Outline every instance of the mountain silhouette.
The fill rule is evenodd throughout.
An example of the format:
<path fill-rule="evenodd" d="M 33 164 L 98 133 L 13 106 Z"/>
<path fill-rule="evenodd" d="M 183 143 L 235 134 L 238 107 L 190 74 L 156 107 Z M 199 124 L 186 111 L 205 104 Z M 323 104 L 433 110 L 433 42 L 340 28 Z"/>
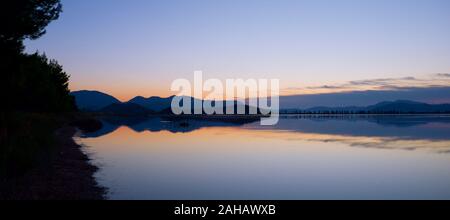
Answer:
<path fill-rule="evenodd" d="M 83 111 L 92 111 L 123 115 L 140 115 L 156 113 L 172 115 L 171 103 L 175 95 L 167 98 L 153 97 L 145 98 L 141 96 L 136 97 L 127 102 L 123 103 L 111 95 L 96 91 L 88 91 L 84 90 L 71 93 L 75 98 L 78 108 Z M 330 107 L 323 106 L 304 109 L 283 109 L 282 105 L 280 113 L 317 113 L 322 114 L 333 113 L 337 114 L 344 113 L 354 114 L 363 113 L 391 113 L 395 114 L 416 113 L 450 113 L 450 104 L 430 104 L 407 100 L 400 100 L 396 101 L 391 101 L 381 102 L 377 104 L 368 106 L 352 106 Z M 250 106 L 238 101 L 221 101 L 223 105 L 223 112 L 226 113 L 226 107 L 234 105 L 234 115 L 238 106 L 244 106 L 247 115 L 251 109 L 255 109 L 260 114 L 260 110 L 256 107 Z M 194 112 L 194 102 L 197 101 L 205 102 L 206 101 L 193 98 L 191 100 L 192 112 Z M 213 106 L 216 104 L 213 100 Z"/>
<path fill-rule="evenodd" d="M 127 102 L 130 103 L 137 104 L 150 110 L 157 112 L 159 112 L 165 109 L 170 108 L 171 104 L 171 102 L 174 96 L 169 97 L 167 98 L 155 97 L 145 98 L 141 96 L 138 96 Z"/>
<path fill-rule="evenodd" d="M 210 105 L 215 106 L 219 103 L 223 104 L 222 105 L 222 113 L 216 114 L 214 115 L 226 115 L 229 108 L 233 108 L 233 113 L 231 114 L 239 115 L 238 112 L 238 108 L 243 108 L 245 112 L 245 114 L 249 114 L 255 112 L 258 114 L 262 113 L 261 112 L 259 108 L 247 105 L 246 103 L 238 101 L 212 101 Z M 200 101 L 203 107 L 203 103 L 207 101 L 192 98 L 191 101 L 191 108 L 192 106 L 191 113 L 193 114 L 197 108 L 195 106 L 194 102 L 196 101 Z M 165 114 L 169 114 L 169 115 L 173 114 L 172 110 L 170 105 L 169 107 L 160 111 L 160 113 Z M 204 116 L 206 113 L 203 109 L 200 110 Z"/>
<path fill-rule="evenodd" d="M 330 107 L 359 106 L 364 107 L 387 101 L 406 100 L 410 100 L 425 103 L 435 103 L 437 104 L 450 103 L 450 86 L 443 86 L 445 87 L 408 88 L 396 90 L 374 90 L 362 91 L 340 92 L 313 94 L 307 94 L 280 96 L 280 106 L 284 109 L 307 109 L 321 106 Z"/>
<path fill-rule="evenodd" d="M 100 112 L 110 114 L 133 116 L 139 116 L 157 113 L 170 115 L 173 114 L 171 107 L 172 100 L 175 96 L 167 97 L 169 98 L 153 97 L 145 98 L 141 96 L 138 96 L 126 102 L 121 102 L 113 96 L 97 91 L 88 91 L 84 90 L 70 93 L 75 97 L 77 106 L 80 110 L 85 111 Z M 241 102 L 235 101 L 221 101 L 223 106 L 223 112 L 225 115 L 227 107 L 234 105 L 234 113 L 237 113 L 238 106 L 243 106 L 247 115 L 250 111 L 250 109 L 256 109 L 257 113 L 261 112 L 256 107 L 252 107 Z M 191 98 L 192 114 L 195 110 L 195 105 L 193 104 L 197 101 L 206 102 L 203 100 Z M 213 100 L 212 104 L 213 106 L 217 103 Z"/>
<path fill-rule="evenodd" d="M 115 103 L 99 110 L 99 112 L 120 116 L 147 116 L 147 115 L 155 113 L 155 112 L 137 104 L 131 103 Z"/>
<path fill-rule="evenodd" d="M 390 102 L 392 101 L 381 102 L 377 104 L 365 107 L 352 106 L 344 107 L 316 107 L 303 110 L 285 110 L 282 112 L 287 113 L 297 112 L 306 113 L 400 113 L 404 114 L 409 113 L 450 113 L 450 104 L 430 104 L 412 101 L 406 100 L 400 100 Z"/>
<path fill-rule="evenodd" d="M 367 107 L 367 111 L 378 112 L 387 112 L 408 113 L 446 113 L 450 112 L 450 104 L 428 104 L 424 103 L 405 100 L 400 100 L 393 102 L 383 102 L 376 105 Z"/>
<path fill-rule="evenodd" d="M 78 108 L 82 111 L 98 111 L 112 104 L 116 104 L 121 103 L 119 100 L 112 96 L 98 91 L 94 91 L 82 90 L 83 91 L 79 91 L 71 92 L 71 95 L 75 97 L 75 101 Z"/>
<path fill-rule="evenodd" d="M 321 107 L 317 107 L 309 108 L 303 111 L 312 112 L 331 112 L 335 111 L 344 112 L 357 112 L 366 110 L 366 107 L 351 106 L 339 107 L 329 107 L 319 106 Z"/>

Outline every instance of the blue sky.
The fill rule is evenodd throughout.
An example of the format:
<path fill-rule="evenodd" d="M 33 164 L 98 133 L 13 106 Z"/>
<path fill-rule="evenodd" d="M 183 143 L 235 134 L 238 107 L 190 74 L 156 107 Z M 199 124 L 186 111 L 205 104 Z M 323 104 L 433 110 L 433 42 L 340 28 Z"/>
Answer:
<path fill-rule="evenodd" d="M 387 78 L 424 77 L 430 74 L 450 72 L 450 0 L 343 0 L 339 1 L 311 0 L 306 1 L 272 0 L 188 0 L 62 0 L 64 11 L 59 19 L 50 25 L 45 36 L 38 40 L 27 43 L 27 50 L 31 52 L 38 50 L 59 61 L 71 76 L 71 89 L 76 90 L 83 89 L 102 90 L 123 99 L 138 95 L 149 96 L 153 95 L 168 96 L 171 82 L 178 78 L 193 78 L 193 71 L 203 70 L 206 78 L 279 78 L 282 88 L 316 87 L 323 85 L 344 84 L 348 81 Z"/>

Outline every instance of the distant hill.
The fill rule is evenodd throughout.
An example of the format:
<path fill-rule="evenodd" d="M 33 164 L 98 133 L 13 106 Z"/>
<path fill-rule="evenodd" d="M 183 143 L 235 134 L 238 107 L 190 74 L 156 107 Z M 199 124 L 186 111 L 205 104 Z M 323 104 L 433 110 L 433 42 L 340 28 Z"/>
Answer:
<path fill-rule="evenodd" d="M 223 110 L 222 110 L 224 115 L 227 114 L 227 110 L 229 107 L 233 107 L 234 104 L 234 113 L 232 114 L 237 114 L 238 107 L 243 106 L 243 107 L 245 110 L 245 114 L 250 114 L 250 112 L 256 112 L 259 114 L 261 113 L 259 109 L 259 108 L 247 105 L 245 103 L 236 101 L 220 101 L 222 102 Z M 173 114 L 171 108 L 171 106 L 169 106 L 169 107 L 161 111 L 160 113 L 165 114 Z M 193 98 L 191 102 L 192 110 L 191 112 L 194 113 L 195 109 L 194 103 L 194 99 Z M 215 102 L 213 100 L 212 105 L 215 106 Z M 200 101 L 202 100 L 195 99 L 195 100 Z M 203 110 L 203 114 L 207 114 L 204 112 Z M 202 103 L 205 102 L 203 99 Z"/>
<path fill-rule="evenodd" d="M 173 96 L 166 98 L 155 97 L 145 98 L 141 96 L 138 96 L 127 102 L 130 103 L 137 104 L 146 108 L 153 111 L 158 112 L 168 108 L 170 108 L 173 97 L 176 97 L 174 96 Z"/>
<path fill-rule="evenodd" d="M 155 113 L 166 114 L 172 114 L 171 107 L 172 100 L 175 96 L 165 98 L 155 97 L 145 98 L 140 96 L 136 97 L 125 103 L 122 103 L 117 99 L 110 95 L 96 91 L 88 91 L 84 90 L 71 93 L 75 98 L 78 108 L 83 111 L 92 111 L 118 114 L 123 115 L 139 115 Z M 328 114 L 353 113 L 450 113 L 450 104 L 430 104 L 406 100 L 393 101 L 381 102 L 377 104 L 368 106 L 352 106 L 330 107 L 323 106 L 304 109 L 282 109 L 280 113 L 323 113 Z M 226 113 L 226 106 L 234 105 L 235 109 L 240 105 L 244 105 L 243 103 L 231 101 L 223 101 L 224 109 L 224 113 Z M 245 105 L 246 115 L 251 108 L 257 108 Z M 199 99 L 193 99 L 191 104 L 194 109 L 194 101 Z M 260 113 L 259 109 L 256 110 Z"/>
<path fill-rule="evenodd" d="M 113 104 L 121 103 L 119 100 L 112 96 L 98 91 L 92 91 L 82 90 L 84 91 L 79 91 L 71 92 L 71 95 L 75 97 L 77 107 L 81 110 L 84 111 L 97 111 L 110 105 Z"/>
<path fill-rule="evenodd" d="M 291 109 L 281 111 L 284 113 L 299 113 L 297 112 L 306 113 L 450 113 L 450 104 L 430 104 L 405 100 L 399 100 L 397 101 L 393 101 L 381 102 L 377 104 L 365 107 L 352 106 L 344 107 L 317 107 L 300 110 Z"/>
<path fill-rule="evenodd" d="M 450 104 L 428 104 L 424 103 L 405 100 L 400 100 L 393 102 L 384 102 L 376 104 L 377 105 L 367 107 L 367 111 L 376 112 L 385 112 L 406 113 L 450 113 Z"/>
<path fill-rule="evenodd" d="M 152 111 L 141 106 L 137 104 L 131 103 L 115 103 L 110 105 L 99 110 L 99 112 L 115 115 L 122 116 L 144 116 L 155 113 Z"/>
<path fill-rule="evenodd" d="M 326 112 L 337 111 L 354 112 L 362 111 L 366 110 L 366 107 L 348 106 L 346 107 L 316 107 L 307 109 L 306 111 L 317 112 Z"/>
<path fill-rule="evenodd" d="M 436 101 L 445 100 L 450 100 L 450 86 L 446 86 L 443 87 L 412 88 L 395 90 L 374 90 L 362 91 L 340 92 L 333 93 L 311 94 L 305 94 L 281 96 L 279 102 L 283 109 L 307 109 L 320 106 L 330 107 L 343 106 L 358 106 L 365 107 L 385 101 L 406 100 L 412 100 L 427 103 L 436 103 Z"/>

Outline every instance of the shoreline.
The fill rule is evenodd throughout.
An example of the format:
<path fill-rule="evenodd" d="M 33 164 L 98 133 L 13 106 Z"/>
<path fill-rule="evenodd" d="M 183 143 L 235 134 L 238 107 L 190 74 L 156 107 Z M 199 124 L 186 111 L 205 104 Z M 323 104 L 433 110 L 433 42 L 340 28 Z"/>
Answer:
<path fill-rule="evenodd" d="M 94 175 L 98 168 L 90 163 L 90 158 L 81 150 L 82 146 L 77 144 L 73 138 L 77 131 L 76 127 L 65 126 L 56 130 L 54 134 L 56 146 L 50 160 L 39 166 L 31 170 L 21 177 L 9 180 L 5 187 L 10 192 L 9 195 L 4 195 L 4 199 L 17 200 L 106 200 L 106 189 L 98 184 L 94 177 Z"/>

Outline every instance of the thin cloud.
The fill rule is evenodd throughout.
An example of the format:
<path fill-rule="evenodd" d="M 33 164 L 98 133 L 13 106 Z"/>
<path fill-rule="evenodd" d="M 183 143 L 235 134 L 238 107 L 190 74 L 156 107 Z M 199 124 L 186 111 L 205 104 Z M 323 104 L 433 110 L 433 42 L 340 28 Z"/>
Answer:
<path fill-rule="evenodd" d="M 342 86 L 337 86 L 323 85 L 324 86 L 311 87 L 307 87 L 305 88 L 312 89 L 338 89 L 345 88 L 345 86 L 341 85 Z"/>
<path fill-rule="evenodd" d="M 283 93 L 291 94 L 312 94 L 335 93 L 358 91 L 385 90 L 405 90 L 413 88 L 422 88 L 445 87 L 450 86 L 450 73 L 437 73 L 435 74 L 431 74 L 421 78 L 409 76 L 410 77 L 394 78 L 384 78 L 361 80 L 348 81 L 348 82 L 339 84 L 331 85 L 312 86 L 302 87 L 290 87 L 282 90 Z"/>
<path fill-rule="evenodd" d="M 443 78 L 450 77 L 450 73 L 437 73 L 436 76 L 441 77 L 445 77 Z"/>

